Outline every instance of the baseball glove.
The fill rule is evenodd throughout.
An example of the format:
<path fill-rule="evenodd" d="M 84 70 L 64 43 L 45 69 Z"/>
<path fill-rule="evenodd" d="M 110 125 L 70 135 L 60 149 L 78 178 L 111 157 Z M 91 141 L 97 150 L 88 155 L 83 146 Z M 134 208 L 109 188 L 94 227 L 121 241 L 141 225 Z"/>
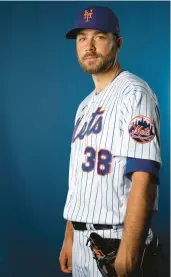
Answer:
<path fill-rule="evenodd" d="M 118 277 L 114 267 L 114 262 L 119 248 L 120 242 L 120 240 L 118 239 L 103 238 L 99 235 L 96 233 L 92 232 L 89 237 L 86 245 L 88 245 L 90 241 L 90 245 L 89 245 L 91 249 L 93 254 L 93 258 L 96 260 L 97 266 L 103 277 Z M 149 245 L 144 247 L 144 250 L 141 262 L 140 268 L 137 268 L 136 277 L 139 276 L 146 276 L 155 277 L 159 276 L 158 273 L 158 269 L 157 264 L 160 263 L 160 259 L 162 254 L 161 244 L 158 241 L 158 239 L 155 235 L 154 237 L 150 244 Z"/>
<path fill-rule="evenodd" d="M 90 235 L 90 236 L 87 241 L 87 246 L 90 242 L 90 245 L 89 245 L 91 249 L 93 254 L 93 258 L 96 260 L 97 266 L 103 277 L 117 277 L 117 274 L 114 268 L 114 260 L 115 260 L 118 249 L 119 248 L 120 240 L 117 239 L 103 238 L 99 235 L 96 233 L 92 232 Z"/>

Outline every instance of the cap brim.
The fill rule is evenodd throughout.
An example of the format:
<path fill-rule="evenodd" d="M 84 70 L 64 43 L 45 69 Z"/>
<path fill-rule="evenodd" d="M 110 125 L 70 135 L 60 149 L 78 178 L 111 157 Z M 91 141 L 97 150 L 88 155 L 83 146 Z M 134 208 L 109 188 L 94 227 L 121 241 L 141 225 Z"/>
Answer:
<path fill-rule="evenodd" d="M 75 28 L 71 30 L 66 34 L 66 38 L 69 39 L 76 39 L 77 35 L 79 32 L 79 31 L 83 29 L 84 28 Z"/>
<path fill-rule="evenodd" d="M 77 35 L 81 30 L 86 29 L 84 28 L 75 28 L 71 30 L 66 34 L 66 38 L 69 39 L 76 39 Z M 107 30 L 101 29 L 99 29 L 103 32 L 109 32 Z M 118 32 L 116 32 L 112 34 L 115 34 L 119 37 L 120 36 Z M 89 29 L 97 29 L 94 27 L 90 28 L 89 26 Z"/>

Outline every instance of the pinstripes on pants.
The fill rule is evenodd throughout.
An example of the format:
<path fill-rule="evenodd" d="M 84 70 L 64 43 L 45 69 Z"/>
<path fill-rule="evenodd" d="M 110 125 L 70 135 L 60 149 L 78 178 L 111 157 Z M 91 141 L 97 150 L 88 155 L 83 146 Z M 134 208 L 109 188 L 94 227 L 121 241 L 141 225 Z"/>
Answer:
<path fill-rule="evenodd" d="M 95 259 L 93 259 L 93 255 L 89 246 L 86 246 L 86 244 L 87 240 L 90 235 L 90 233 L 95 231 L 88 231 L 90 230 L 82 231 L 78 231 L 74 230 L 74 237 L 72 253 L 72 277 L 102 277 L 101 273 L 100 272 L 97 267 Z M 112 229 L 110 230 L 96 230 L 95 232 L 102 236 L 103 237 L 110 238 L 114 238 L 114 233 Z"/>

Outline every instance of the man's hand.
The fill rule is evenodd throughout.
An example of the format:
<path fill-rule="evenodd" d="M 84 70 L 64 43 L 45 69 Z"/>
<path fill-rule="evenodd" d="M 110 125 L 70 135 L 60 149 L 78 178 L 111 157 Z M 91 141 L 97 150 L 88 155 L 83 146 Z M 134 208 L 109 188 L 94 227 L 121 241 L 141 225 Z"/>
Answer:
<path fill-rule="evenodd" d="M 73 226 L 71 222 L 69 221 L 68 220 L 66 227 L 65 236 L 62 248 L 60 253 L 59 260 L 60 265 L 62 272 L 67 273 L 71 273 L 72 271 L 72 256 L 73 238 Z"/>
<path fill-rule="evenodd" d="M 67 237 L 66 239 L 65 237 L 63 244 L 60 254 L 59 259 L 60 265 L 62 272 L 67 273 L 71 273 L 72 271 L 72 251 L 73 239 L 71 237 Z"/>

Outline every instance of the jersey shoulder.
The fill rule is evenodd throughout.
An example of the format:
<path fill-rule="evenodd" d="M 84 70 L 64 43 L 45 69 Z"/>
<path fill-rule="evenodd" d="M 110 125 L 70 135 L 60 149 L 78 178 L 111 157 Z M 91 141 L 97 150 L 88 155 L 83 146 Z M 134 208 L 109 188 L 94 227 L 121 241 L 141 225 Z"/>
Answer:
<path fill-rule="evenodd" d="M 124 95 L 131 96 L 129 95 L 136 94 L 137 96 L 140 95 L 147 95 L 145 96 L 152 98 L 154 102 L 158 103 L 156 95 L 146 81 L 134 74 L 128 71 L 124 71 L 123 74 L 124 81 L 127 85 L 127 89 L 124 90 Z"/>

